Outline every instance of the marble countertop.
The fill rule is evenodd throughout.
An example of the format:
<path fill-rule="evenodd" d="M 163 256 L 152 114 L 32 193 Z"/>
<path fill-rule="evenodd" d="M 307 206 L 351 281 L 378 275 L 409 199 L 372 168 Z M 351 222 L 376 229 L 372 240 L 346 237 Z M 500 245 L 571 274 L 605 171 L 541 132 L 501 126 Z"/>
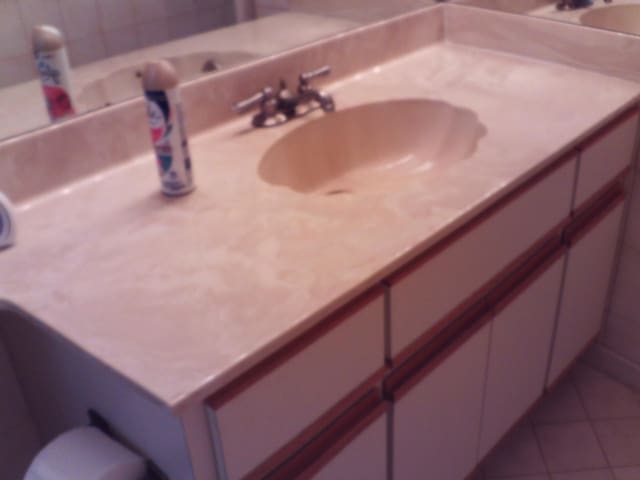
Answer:
<path fill-rule="evenodd" d="M 425 172 L 399 187 L 336 196 L 306 195 L 264 183 L 256 173 L 261 156 L 275 140 L 310 119 L 298 120 L 276 129 L 250 130 L 248 115 L 191 139 L 197 191 L 188 196 L 171 200 L 160 195 L 154 158 L 149 154 L 18 206 L 18 245 L 0 253 L 0 298 L 13 303 L 117 371 L 174 411 L 215 391 L 353 297 L 361 293 L 516 186 L 639 99 L 640 84 L 569 67 L 459 45 L 443 41 L 329 86 L 340 109 L 369 102 L 402 98 L 433 98 L 474 111 L 487 131 L 470 158 L 451 165 L 434 178 Z"/>

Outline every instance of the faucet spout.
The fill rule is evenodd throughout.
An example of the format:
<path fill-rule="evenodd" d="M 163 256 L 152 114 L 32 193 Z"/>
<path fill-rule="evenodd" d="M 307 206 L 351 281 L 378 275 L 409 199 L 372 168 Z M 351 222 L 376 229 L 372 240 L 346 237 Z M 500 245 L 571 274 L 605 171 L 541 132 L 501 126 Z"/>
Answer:
<path fill-rule="evenodd" d="M 281 80 L 277 92 L 267 86 L 259 92 L 233 106 L 233 110 L 239 114 L 259 106 L 260 110 L 253 118 L 252 125 L 256 127 L 269 127 L 281 124 L 310 112 L 315 109 L 311 105 L 316 104 L 326 113 L 335 111 L 335 101 L 331 95 L 323 91 L 312 88 L 309 82 L 314 78 L 330 74 L 331 69 L 328 65 L 311 72 L 304 73 L 299 76 L 299 85 L 295 94 L 288 89 L 285 81 Z M 298 108 L 302 105 L 308 106 L 301 112 Z"/>

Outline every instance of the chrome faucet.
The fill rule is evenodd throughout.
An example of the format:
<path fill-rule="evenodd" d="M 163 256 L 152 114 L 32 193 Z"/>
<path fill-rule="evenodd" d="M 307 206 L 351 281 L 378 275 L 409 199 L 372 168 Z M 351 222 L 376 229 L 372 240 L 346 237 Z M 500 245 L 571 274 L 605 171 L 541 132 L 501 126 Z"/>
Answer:
<path fill-rule="evenodd" d="M 593 0 L 559 0 L 556 4 L 556 8 L 559 10 L 571 10 L 589 7 L 593 5 Z M 613 0 L 604 0 L 605 3 L 611 3 Z"/>
<path fill-rule="evenodd" d="M 270 87 L 266 87 L 251 97 L 232 106 L 235 112 L 242 113 L 259 106 L 260 110 L 252 119 L 252 126 L 257 127 L 269 127 L 279 125 L 291 119 L 305 115 L 315 109 L 314 103 L 325 112 L 333 112 L 335 108 L 335 102 L 332 96 L 325 92 L 314 89 L 310 85 L 311 80 L 318 77 L 328 75 L 332 72 L 330 66 L 325 66 L 317 70 L 301 74 L 299 78 L 299 84 L 295 94 L 288 89 L 285 81 L 281 80 L 277 91 Z M 307 110 L 299 111 L 302 105 L 308 106 Z"/>

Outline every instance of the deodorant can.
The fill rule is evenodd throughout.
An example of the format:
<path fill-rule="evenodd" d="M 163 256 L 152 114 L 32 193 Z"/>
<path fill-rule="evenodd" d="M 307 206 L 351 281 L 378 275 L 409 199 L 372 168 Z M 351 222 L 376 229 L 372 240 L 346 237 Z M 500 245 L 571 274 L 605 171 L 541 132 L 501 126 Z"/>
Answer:
<path fill-rule="evenodd" d="M 33 27 L 32 34 L 33 49 L 36 65 L 40 78 L 49 115 L 52 122 L 76 115 L 71 93 L 71 71 L 68 56 L 63 37 L 60 31 L 54 27 L 45 25 Z"/>
<path fill-rule="evenodd" d="M 162 190 L 164 194 L 171 196 L 177 196 L 189 193 L 195 188 L 189 151 L 179 93 L 179 79 L 173 66 L 166 59 L 147 63 L 144 69 L 143 78 L 143 87 L 145 95 L 152 143 L 156 154 Z"/>

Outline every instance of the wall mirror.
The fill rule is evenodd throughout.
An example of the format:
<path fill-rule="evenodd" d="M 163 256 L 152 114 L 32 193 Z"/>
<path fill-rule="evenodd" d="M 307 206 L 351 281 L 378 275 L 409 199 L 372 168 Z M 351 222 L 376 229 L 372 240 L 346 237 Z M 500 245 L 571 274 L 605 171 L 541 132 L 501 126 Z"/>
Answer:
<path fill-rule="evenodd" d="M 44 25 L 51 26 L 60 32 L 69 58 L 69 99 L 75 116 L 106 107 L 141 95 L 140 72 L 146 60 L 168 58 L 177 70 L 182 83 L 276 53 L 337 33 L 435 3 L 435 0 L 60 0 L 0 0 L 0 140 L 51 124 L 51 120 L 41 82 L 34 51 L 32 32 L 35 26 Z"/>

